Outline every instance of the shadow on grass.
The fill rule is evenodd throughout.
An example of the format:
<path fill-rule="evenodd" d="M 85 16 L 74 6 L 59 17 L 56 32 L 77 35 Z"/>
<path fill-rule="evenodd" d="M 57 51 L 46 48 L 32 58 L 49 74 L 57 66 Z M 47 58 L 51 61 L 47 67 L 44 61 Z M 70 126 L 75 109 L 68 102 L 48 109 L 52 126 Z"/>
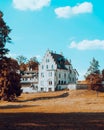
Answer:
<path fill-rule="evenodd" d="M 0 113 L 0 129 L 3 130 L 74 130 L 103 130 L 104 128 L 104 113 L 62 113 L 58 114 L 52 113 Z"/>
<path fill-rule="evenodd" d="M 62 94 L 57 96 L 50 96 L 38 97 L 30 99 L 24 100 L 18 100 L 15 102 L 24 102 L 31 101 L 44 100 L 52 99 L 59 98 L 63 98 L 68 96 L 69 94 L 70 93 L 66 92 Z"/>
<path fill-rule="evenodd" d="M 0 109 L 13 109 L 24 108 L 29 107 L 33 107 L 33 105 L 5 105 L 7 106 L 0 106 Z M 34 106 L 38 106 L 36 105 L 34 105 Z"/>

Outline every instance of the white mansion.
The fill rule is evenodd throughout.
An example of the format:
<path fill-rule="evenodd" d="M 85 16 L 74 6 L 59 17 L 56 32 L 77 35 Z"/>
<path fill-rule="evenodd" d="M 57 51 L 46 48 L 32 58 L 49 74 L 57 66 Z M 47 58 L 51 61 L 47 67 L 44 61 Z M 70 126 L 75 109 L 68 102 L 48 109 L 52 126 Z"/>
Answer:
<path fill-rule="evenodd" d="M 38 91 L 52 91 L 59 90 L 67 88 L 69 84 L 76 84 L 78 77 L 77 79 L 78 75 L 78 74 L 75 68 L 74 70 L 73 67 L 71 63 L 66 59 L 64 57 L 62 54 L 58 54 L 54 53 L 53 52 L 48 50 L 43 58 L 43 59 L 39 66 L 39 76 L 38 87 Z"/>

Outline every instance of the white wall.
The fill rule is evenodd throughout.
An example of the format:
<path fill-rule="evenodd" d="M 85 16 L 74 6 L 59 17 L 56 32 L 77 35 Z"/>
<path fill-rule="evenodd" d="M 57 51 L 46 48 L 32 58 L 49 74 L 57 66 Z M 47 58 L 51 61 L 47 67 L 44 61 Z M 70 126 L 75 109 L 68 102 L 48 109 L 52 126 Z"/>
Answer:
<path fill-rule="evenodd" d="M 40 65 L 39 66 L 39 84 L 38 91 L 41 91 L 41 88 L 44 88 L 44 91 L 48 91 L 50 87 L 52 90 L 53 92 L 54 90 L 54 85 L 55 71 L 57 66 L 56 65 L 49 51 L 47 51 Z M 52 85 L 49 85 L 49 81 L 52 81 Z"/>
<path fill-rule="evenodd" d="M 78 85 L 75 84 L 68 84 L 68 89 L 71 90 L 76 90 L 76 86 Z"/>

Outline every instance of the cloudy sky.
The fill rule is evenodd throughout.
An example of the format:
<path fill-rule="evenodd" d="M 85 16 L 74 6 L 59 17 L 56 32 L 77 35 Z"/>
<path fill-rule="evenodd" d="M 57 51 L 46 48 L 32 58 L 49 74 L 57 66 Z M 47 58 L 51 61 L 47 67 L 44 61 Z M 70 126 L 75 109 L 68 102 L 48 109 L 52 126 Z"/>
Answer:
<path fill-rule="evenodd" d="M 37 56 L 40 62 L 47 49 L 49 49 L 57 52 L 58 53 L 63 52 L 63 54 L 66 58 L 71 59 L 71 60 L 73 67 L 77 69 L 80 75 L 79 79 L 82 79 L 88 68 L 93 57 L 97 60 L 98 60 L 100 65 L 100 69 L 104 69 L 104 14 L 103 16 L 104 8 L 104 4 L 103 0 L 48 0 L 0 0 L 0 10 L 3 11 L 4 15 L 4 20 L 6 21 L 7 25 L 9 25 L 12 30 L 10 36 L 12 39 L 12 44 L 7 44 L 7 46 L 10 50 L 10 54 L 9 55 L 13 57 L 17 57 L 19 55 L 23 55 L 28 58 L 35 56 Z"/>

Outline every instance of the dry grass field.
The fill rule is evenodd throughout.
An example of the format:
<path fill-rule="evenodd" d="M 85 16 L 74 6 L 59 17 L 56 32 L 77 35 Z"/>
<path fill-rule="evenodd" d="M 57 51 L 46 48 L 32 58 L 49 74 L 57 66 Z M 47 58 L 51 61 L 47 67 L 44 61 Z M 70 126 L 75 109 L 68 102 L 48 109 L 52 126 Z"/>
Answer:
<path fill-rule="evenodd" d="M 0 130 L 71 130 L 75 129 L 80 130 L 94 130 L 98 129 L 99 130 L 103 130 L 104 128 L 104 93 L 99 93 L 98 97 L 97 98 L 96 92 L 92 91 L 84 90 L 72 90 L 70 91 L 61 91 L 45 93 L 41 93 L 23 94 L 20 96 L 16 102 L 8 102 L 0 101 Z"/>

